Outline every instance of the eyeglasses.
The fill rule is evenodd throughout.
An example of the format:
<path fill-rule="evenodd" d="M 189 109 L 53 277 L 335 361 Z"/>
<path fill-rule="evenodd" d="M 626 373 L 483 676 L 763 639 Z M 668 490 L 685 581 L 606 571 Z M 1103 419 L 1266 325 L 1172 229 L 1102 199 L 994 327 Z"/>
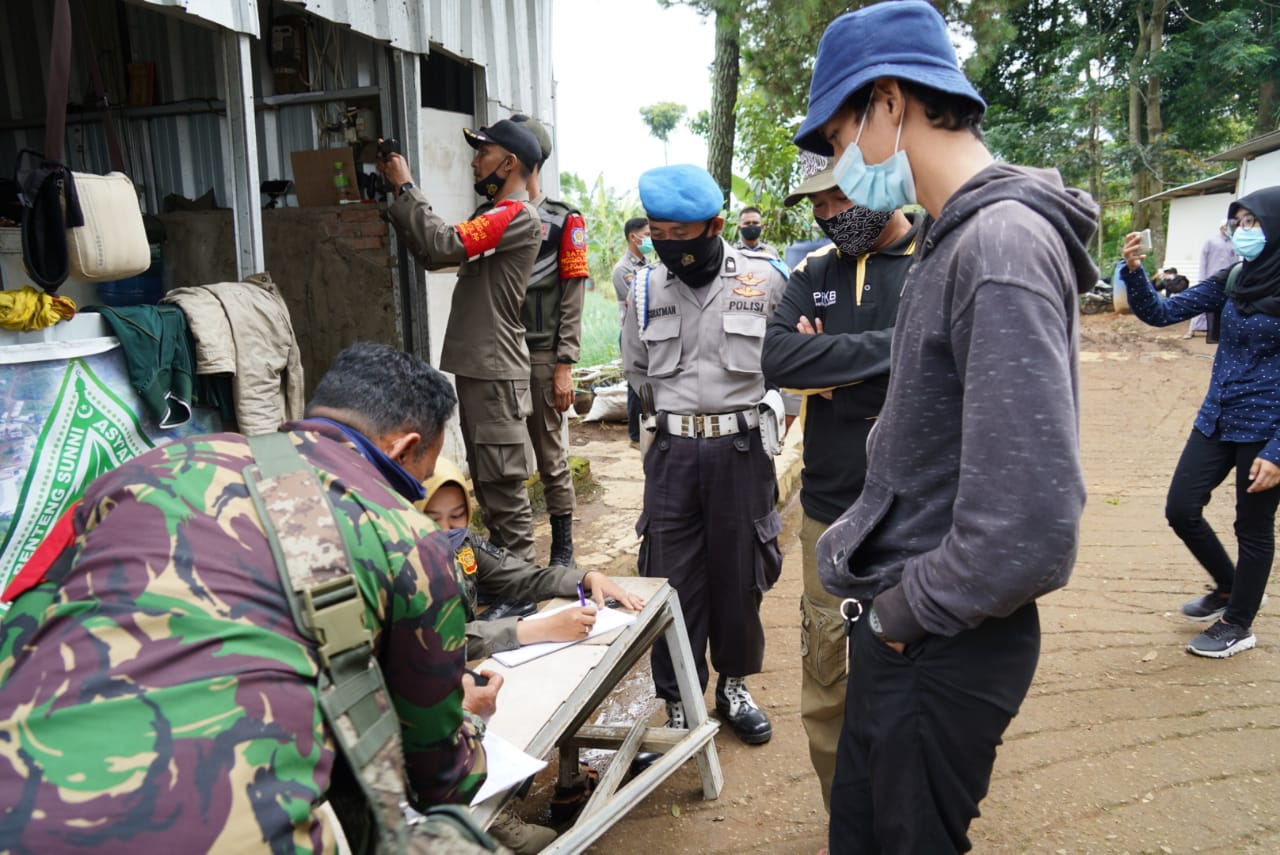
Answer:
<path fill-rule="evenodd" d="M 1249 213 L 1242 213 L 1235 219 L 1228 221 L 1227 227 L 1229 235 L 1234 233 L 1238 228 L 1251 229 L 1260 227 L 1260 223 L 1256 217 Z"/>

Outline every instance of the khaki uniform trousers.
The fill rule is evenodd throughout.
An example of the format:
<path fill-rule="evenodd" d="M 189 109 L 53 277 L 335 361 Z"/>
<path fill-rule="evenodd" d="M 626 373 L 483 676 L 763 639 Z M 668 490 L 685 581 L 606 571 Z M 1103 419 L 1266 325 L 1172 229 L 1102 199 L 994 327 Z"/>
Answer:
<path fill-rule="evenodd" d="M 568 462 L 567 434 L 564 428 L 564 414 L 555 408 L 554 377 L 556 358 L 556 351 L 530 351 L 531 367 L 530 388 L 532 411 L 526 422 L 543 488 L 549 515 L 554 516 L 570 515 L 574 512 L 576 504 L 572 478 Z"/>
<path fill-rule="evenodd" d="M 528 469 L 525 447 L 526 419 L 531 411 L 529 382 L 517 380 L 487 380 L 458 376 L 455 380 L 462 434 L 475 493 L 493 540 L 529 562 L 535 561 L 531 506 L 526 485 Z"/>
<path fill-rule="evenodd" d="M 802 519 L 800 535 L 802 553 L 803 591 L 800 603 L 801 615 L 801 651 L 802 661 L 801 708 L 802 722 L 808 737 L 811 761 L 820 782 L 824 804 L 830 814 L 830 798 L 838 745 L 843 723 L 847 682 L 846 657 L 846 640 L 839 608 L 842 599 L 827 592 L 820 582 L 815 544 L 828 525 L 805 515 Z"/>

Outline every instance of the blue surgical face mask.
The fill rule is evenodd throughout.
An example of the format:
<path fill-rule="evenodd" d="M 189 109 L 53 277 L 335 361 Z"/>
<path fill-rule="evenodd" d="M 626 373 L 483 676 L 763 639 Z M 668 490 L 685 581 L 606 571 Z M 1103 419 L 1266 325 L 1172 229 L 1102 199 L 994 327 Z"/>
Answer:
<path fill-rule="evenodd" d="M 1235 252 L 1247 261 L 1251 261 L 1257 258 L 1265 247 L 1266 238 L 1260 226 L 1253 228 L 1238 228 L 1232 233 L 1231 241 Z"/>
<path fill-rule="evenodd" d="M 876 211 L 892 211 L 916 201 L 914 179 L 906 152 L 899 149 L 902 126 L 901 117 L 895 141 L 895 153 L 882 163 L 871 165 L 865 163 L 858 145 L 870 111 L 869 104 L 853 144 L 846 149 L 834 168 L 833 177 L 844 194 L 857 205 Z"/>
<path fill-rule="evenodd" d="M 648 254 L 653 252 L 653 243 L 650 237 L 643 238 L 638 247 L 641 254 Z"/>

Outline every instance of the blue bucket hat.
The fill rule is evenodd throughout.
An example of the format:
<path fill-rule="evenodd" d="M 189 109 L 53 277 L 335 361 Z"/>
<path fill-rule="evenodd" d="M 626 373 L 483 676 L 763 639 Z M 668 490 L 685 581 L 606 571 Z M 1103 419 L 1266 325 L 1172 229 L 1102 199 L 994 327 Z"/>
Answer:
<path fill-rule="evenodd" d="M 698 222 L 708 220 L 719 215 L 724 205 L 724 193 L 712 177 L 704 168 L 688 164 L 678 164 L 651 169 L 642 174 L 638 181 L 641 203 L 650 219 L 677 222 Z"/>
<path fill-rule="evenodd" d="M 839 109 L 849 96 L 878 78 L 891 77 L 971 99 L 985 108 L 986 104 L 961 70 L 943 17 L 925 0 L 889 0 L 839 16 L 829 25 L 821 38 L 814 67 L 809 96 L 809 112 L 793 140 L 801 148 L 831 157 L 834 148 L 822 137 L 821 128 Z"/>

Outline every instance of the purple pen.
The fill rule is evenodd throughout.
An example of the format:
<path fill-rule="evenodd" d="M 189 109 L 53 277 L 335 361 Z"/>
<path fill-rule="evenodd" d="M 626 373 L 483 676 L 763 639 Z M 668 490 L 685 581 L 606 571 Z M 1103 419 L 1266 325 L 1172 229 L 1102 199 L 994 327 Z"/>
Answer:
<path fill-rule="evenodd" d="M 577 591 L 579 598 L 580 606 L 585 607 L 586 605 L 584 590 L 582 584 L 578 582 L 577 587 Z"/>

